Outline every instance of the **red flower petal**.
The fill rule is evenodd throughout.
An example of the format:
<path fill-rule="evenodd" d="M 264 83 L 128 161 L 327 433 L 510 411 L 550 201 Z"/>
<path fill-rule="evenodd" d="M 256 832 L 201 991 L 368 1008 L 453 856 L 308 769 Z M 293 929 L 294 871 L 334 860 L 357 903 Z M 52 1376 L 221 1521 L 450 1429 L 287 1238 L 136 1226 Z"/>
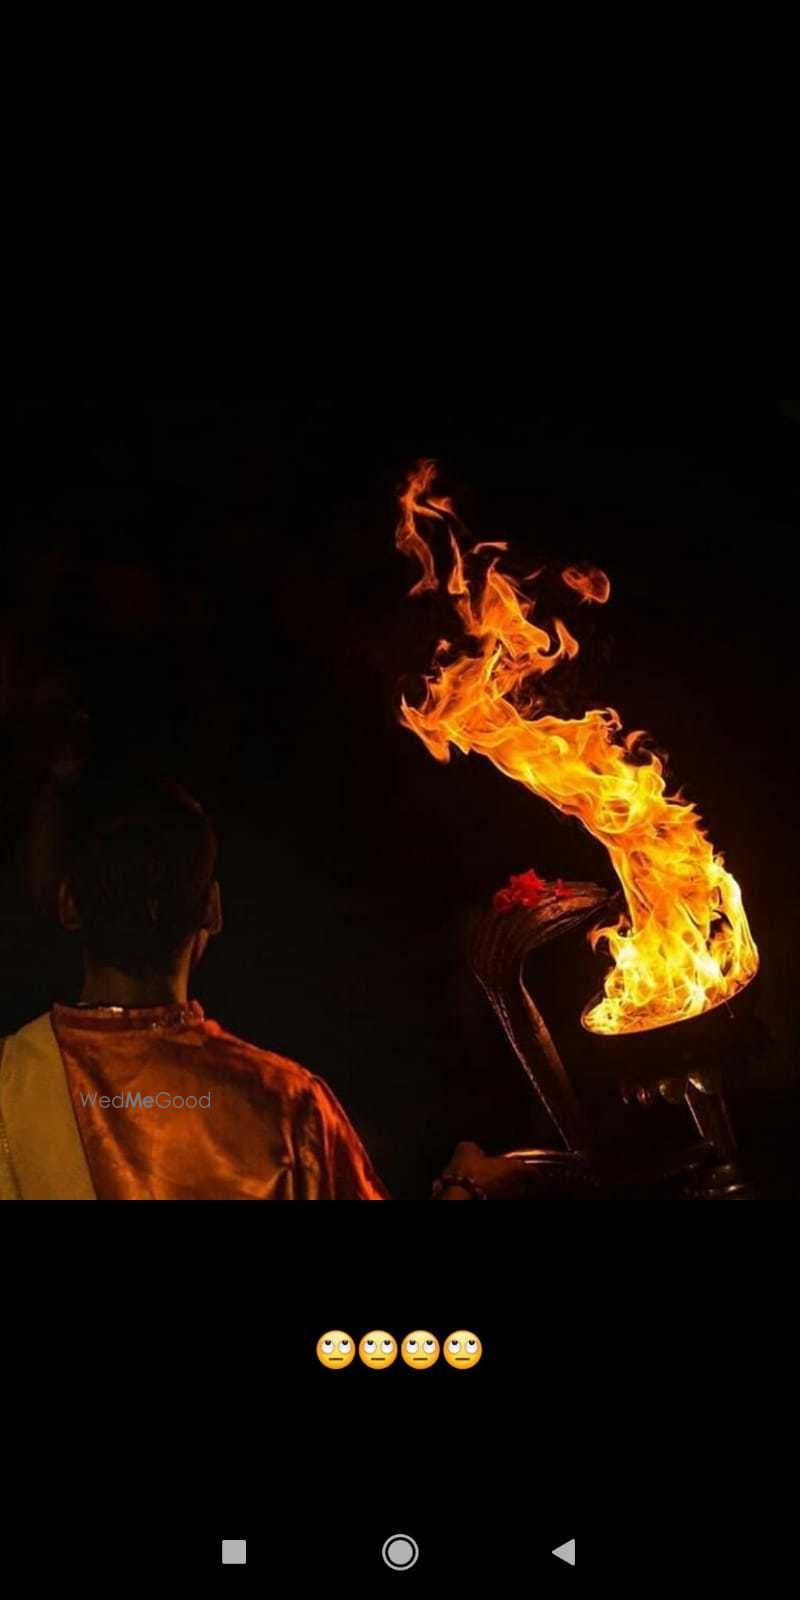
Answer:
<path fill-rule="evenodd" d="M 496 912 L 507 912 L 511 910 L 514 903 L 512 895 L 508 889 L 501 889 L 495 893 L 493 900 L 493 905 Z"/>
<path fill-rule="evenodd" d="M 514 888 L 522 892 L 532 892 L 539 893 L 546 888 L 546 881 L 538 876 L 532 868 L 525 873 L 511 876 L 509 881 Z"/>

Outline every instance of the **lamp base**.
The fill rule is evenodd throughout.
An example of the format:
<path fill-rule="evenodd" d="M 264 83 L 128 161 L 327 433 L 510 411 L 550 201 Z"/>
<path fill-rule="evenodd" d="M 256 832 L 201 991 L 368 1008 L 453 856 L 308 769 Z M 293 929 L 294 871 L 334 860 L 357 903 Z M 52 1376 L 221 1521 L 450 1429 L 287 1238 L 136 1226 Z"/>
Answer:
<path fill-rule="evenodd" d="M 603 1151 L 600 1155 L 587 1152 L 532 1149 L 520 1149 L 507 1152 L 507 1158 L 521 1161 L 526 1169 L 524 1199 L 601 1199 L 624 1200 L 699 1199 L 741 1199 L 758 1198 L 757 1188 L 733 1161 L 720 1162 L 713 1145 L 706 1143 L 693 1147 L 661 1165 L 637 1163 L 629 1147 L 622 1151 Z"/>

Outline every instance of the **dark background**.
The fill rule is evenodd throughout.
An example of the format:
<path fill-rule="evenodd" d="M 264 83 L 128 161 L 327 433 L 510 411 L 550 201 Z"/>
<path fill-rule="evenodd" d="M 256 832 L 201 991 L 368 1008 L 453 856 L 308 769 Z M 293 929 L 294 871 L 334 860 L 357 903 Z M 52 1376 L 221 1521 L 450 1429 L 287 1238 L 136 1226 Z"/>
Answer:
<path fill-rule="evenodd" d="M 75 991 L 77 953 L 53 921 L 62 800 L 87 757 L 100 766 L 127 754 L 186 783 L 209 808 L 219 828 L 226 927 L 198 974 L 197 997 L 224 1026 L 318 1070 L 344 1102 L 395 1195 L 421 1199 L 458 1137 L 475 1137 L 488 1149 L 552 1142 L 551 1131 L 464 965 L 463 932 L 468 913 L 516 870 L 614 883 L 603 850 L 593 839 L 475 758 L 440 766 L 396 720 L 399 684 L 413 694 L 443 626 L 434 600 L 406 600 L 415 572 L 393 546 L 397 487 L 420 454 L 440 459 L 443 483 L 477 538 L 508 537 L 523 566 L 590 559 L 610 573 L 613 597 L 606 608 L 560 607 L 583 647 L 570 677 L 552 687 L 562 710 L 614 704 L 627 728 L 646 727 L 669 757 L 669 781 L 697 802 L 713 840 L 739 881 L 763 965 L 755 984 L 703 1034 L 703 1048 L 724 1053 L 741 1134 L 780 1172 L 791 1168 L 796 1132 L 794 677 L 799 407 L 739 396 L 636 396 L 626 403 L 500 404 L 466 382 L 453 405 L 429 389 L 410 398 L 269 395 L 235 405 L 195 398 L 48 401 L 32 398 L 18 407 L 4 548 L 0 630 L 1 1034 Z M 612 1126 L 632 1117 L 658 1141 L 686 1136 L 682 1110 L 622 1111 L 608 1081 L 607 1059 L 575 1020 L 599 981 L 581 935 L 543 953 L 529 983 L 584 1093 Z M 692 1022 L 660 1037 L 653 1048 L 686 1053 Z"/>

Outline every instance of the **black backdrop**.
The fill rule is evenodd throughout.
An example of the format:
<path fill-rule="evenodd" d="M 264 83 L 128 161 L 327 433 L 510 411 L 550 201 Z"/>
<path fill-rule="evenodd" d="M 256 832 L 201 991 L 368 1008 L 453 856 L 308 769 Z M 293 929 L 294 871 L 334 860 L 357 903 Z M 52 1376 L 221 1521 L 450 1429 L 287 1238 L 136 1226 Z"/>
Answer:
<path fill-rule="evenodd" d="M 412 688 L 441 631 L 434 604 L 405 597 L 415 574 L 393 545 L 397 485 L 420 454 L 436 455 L 462 515 L 478 537 L 508 537 L 525 561 L 592 559 L 612 576 L 612 602 L 576 619 L 583 649 L 570 688 L 581 704 L 611 704 L 669 753 L 669 778 L 695 801 L 740 884 L 764 965 L 751 994 L 737 1108 L 747 1135 L 788 1165 L 795 1128 L 793 949 L 797 909 L 790 887 L 795 855 L 793 660 L 800 423 L 797 408 L 751 399 L 496 407 L 466 386 L 457 405 L 436 406 L 435 397 L 338 403 L 334 396 L 230 405 L 196 400 L 29 401 L 19 408 L 4 554 L 0 672 L 2 859 L 0 1032 L 17 1025 L 76 984 L 76 954 L 51 915 L 58 854 L 59 794 L 87 752 L 101 766 L 126 752 L 188 784 L 209 807 L 219 826 L 226 927 L 198 975 L 197 996 L 225 1026 L 320 1071 L 346 1105 L 394 1194 L 420 1198 L 457 1137 L 475 1137 L 490 1149 L 549 1141 L 550 1131 L 465 969 L 461 936 L 468 911 L 517 869 L 612 882 L 604 853 L 590 837 L 474 758 L 439 766 L 395 718 L 400 681 Z M 580 937 L 568 962 L 554 946 L 532 984 L 558 1042 L 598 1104 L 609 1098 L 576 1017 L 598 978 Z M 668 1139 L 680 1114 L 663 1107 L 649 1114 Z"/>

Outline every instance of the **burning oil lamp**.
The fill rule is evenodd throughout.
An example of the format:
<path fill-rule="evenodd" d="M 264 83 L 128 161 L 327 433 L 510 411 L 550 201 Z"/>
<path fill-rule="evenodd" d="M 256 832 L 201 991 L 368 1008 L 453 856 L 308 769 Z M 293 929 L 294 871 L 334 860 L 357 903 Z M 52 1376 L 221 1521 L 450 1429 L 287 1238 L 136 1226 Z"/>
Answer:
<path fill-rule="evenodd" d="M 605 1063 L 625 1102 L 647 1109 L 660 1098 L 673 1105 L 688 1107 L 702 1143 L 655 1163 L 651 1154 L 642 1158 L 635 1145 L 603 1145 L 585 1112 L 526 980 L 527 961 L 544 945 L 609 912 L 613 898 L 597 884 L 546 882 L 531 871 L 513 876 L 472 924 L 469 947 L 470 963 L 517 1058 L 564 1143 L 565 1149 L 526 1149 L 507 1152 L 529 1167 L 531 1195 L 586 1197 L 596 1194 L 669 1191 L 706 1198 L 743 1197 L 750 1193 L 738 1169 L 736 1140 L 723 1095 L 719 1065 L 707 1065 L 713 1054 L 694 1036 L 701 1049 L 677 1050 L 666 1029 L 657 1048 L 648 1032 L 646 1050 L 636 1049 L 632 1059 L 623 1044 L 597 1039 L 600 1050 L 614 1049 L 613 1061 Z"/>

